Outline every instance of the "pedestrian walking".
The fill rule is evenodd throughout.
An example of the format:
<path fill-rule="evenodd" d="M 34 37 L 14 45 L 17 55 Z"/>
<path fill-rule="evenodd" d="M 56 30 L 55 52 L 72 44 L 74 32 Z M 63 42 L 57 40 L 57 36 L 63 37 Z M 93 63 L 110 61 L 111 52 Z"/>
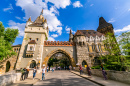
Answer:
<path fill-rule="evenodd" d="M 82 74 L 82 67 L 83 66 L 79 65 L 80 75 Z"/>
<path fill-rule="evenodd" d="M 89 66 L 88 64 L 86 69 L 89 77 L 90 75 L 91 77 L 91 70 Z"/>
<path fill-rule="evenodd" d="M 102 75 L 103 74 L 105 80 L 107 80 L 106 74 L 107 74 L 105 70 L 104 69 L 103 65 L 101 64 Z"/>
<path fill-rule="evenodd" d="M 24 80 L 25 80 L 27 76 L 27 72 L 26 68 L 22 69 L 24 70 Z"/>
<path fill-rule="evenodd" d="M 42 81 L 44 79 L 45 81 L 45 73 L 46 69 L 44 64 L 43 66 L 42 73 Z"/>
<path fill-rule="evenodd" d="M 49 69 L 49 68 L 47 65 L 47 73 Z"/>
<path fill-rule="evenodd" d="M 20 72 L 21 70 L 21 80 L 25 80 L 23 79 L 24 77 L 24 70 L 21 68 Z"/>
<path fill-rule="evenodd" d="M 27 77 L 25 78 L 28 78 L 29 70 L 28 68 L 27 70 Z"/>
<path fill-rule="evenodd" d="M 36 71 L 37 73 L 36 67 L 34 67 L 33 72 L 33 81 L 35 79 Z"/>

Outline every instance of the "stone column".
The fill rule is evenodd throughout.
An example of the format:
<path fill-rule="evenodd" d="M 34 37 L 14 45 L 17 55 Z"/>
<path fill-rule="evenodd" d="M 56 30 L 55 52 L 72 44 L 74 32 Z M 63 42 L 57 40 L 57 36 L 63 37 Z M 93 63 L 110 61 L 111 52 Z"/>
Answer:
<path fill-rule="evenodd" d="M 27 33 L 25 33 L 25 35 L 23 39 L 23 40 L 20 51 L 18 58 L 17 65 L 16 64 L 16 69 L 20 69 L 21 59 L 22 61 L 24 50 L 26 45 Z"/>
<path fill-rule="evenodd" d="M 92 45 L 89 45 L 89 52 L 92 52 Z"/>
<path fill-rule="evenodd" d="M 105 50 L 104 45 L 101 45 L 102 52 L 106 51 Z"/>
<path fill-rule="evenodd" d="M 98 46 L 98 45 L 97 43 L 95 47 L 97 52 L 100 52 Z"/>

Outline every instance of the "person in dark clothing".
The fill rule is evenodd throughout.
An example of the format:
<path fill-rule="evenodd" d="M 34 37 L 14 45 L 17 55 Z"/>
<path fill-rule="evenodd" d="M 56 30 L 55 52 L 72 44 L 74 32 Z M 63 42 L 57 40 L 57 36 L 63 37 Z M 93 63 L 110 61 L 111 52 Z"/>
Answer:
<path fill-rule="evenodd" d="M 89 66 L 90 65 L 87 65 L 87 69 L 86 67 L 88 74 L 88 76 L 91 76 L 91 70 Z"/>
<path fill-rule="evenodd" d="M 27 70 L 27 74 L 26 78 L 28 78 L 29 70 L 30 69 L 25 69 Z"/>
<path fill-rule="evenodd" d="M 101 63 L 101 67 L 102 73 L 103 75 L 105 80 L 107 80 L 106 73 L 102 64 Z"/>
<path fill-rule="evenodd" d="M 20 72 L 21 70 L 21 80 L 25 80 L 23 79 L 24 75 L 24 70 L 21 68 Z"/>
<path fill-rule="evenodd" d="M 27 76 L 27 72 L 26 68 L 22 69 L 24 70 L 24 80 L 25 80 Z"/>

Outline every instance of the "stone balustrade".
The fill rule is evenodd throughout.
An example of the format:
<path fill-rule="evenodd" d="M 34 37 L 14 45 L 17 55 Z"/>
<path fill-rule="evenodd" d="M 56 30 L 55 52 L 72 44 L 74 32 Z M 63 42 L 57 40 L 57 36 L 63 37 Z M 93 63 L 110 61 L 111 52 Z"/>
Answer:
<path fill-rule="evenodd" d="M 130 72 L 121 71 L 107 70 L 106 69 L 108 79 L 115 80 L 121 82 L 130 84 Z M 99 76 L 99 77 L 103 77 L 102 72 L 100 69 L 91 69 L 91 71 L 92 75 Z M 84 73 L 88 73 L 86 71 L 86 68 L 82 68 Z M 79 68 L 77 67 L 74 69 L 77 71 L 79 71 Z"/>
<path fill-rule="evenodd" d="M 21 73 L 20 72 L 16 73 L 15 71 L 11 71 L 11 72 L 6 73 L 2 75 L 0 75 L 0 86 L 4 86 L 14 83 L 18 81 L 20 81 L 21 75 Z M 28 77 L 32 77 L 33 75 L 33 70 L 30 70 L 28 76 Z M 42 70 L 37 70 L 37 73 L 40 73 L 41 71 Z"/>

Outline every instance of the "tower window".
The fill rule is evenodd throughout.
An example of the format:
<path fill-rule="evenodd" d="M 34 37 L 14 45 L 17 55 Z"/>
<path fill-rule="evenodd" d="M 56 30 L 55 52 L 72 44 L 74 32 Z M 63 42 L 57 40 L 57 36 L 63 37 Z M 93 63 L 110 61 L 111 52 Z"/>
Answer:
<path fill-rule="evenodd" d="M 32 39 L 30 38 L 29 38 L 30 40 Z"/>
<path fill-rule="evenodd" d="M 38 41 L 38 38 L 35 39 Z"/>

